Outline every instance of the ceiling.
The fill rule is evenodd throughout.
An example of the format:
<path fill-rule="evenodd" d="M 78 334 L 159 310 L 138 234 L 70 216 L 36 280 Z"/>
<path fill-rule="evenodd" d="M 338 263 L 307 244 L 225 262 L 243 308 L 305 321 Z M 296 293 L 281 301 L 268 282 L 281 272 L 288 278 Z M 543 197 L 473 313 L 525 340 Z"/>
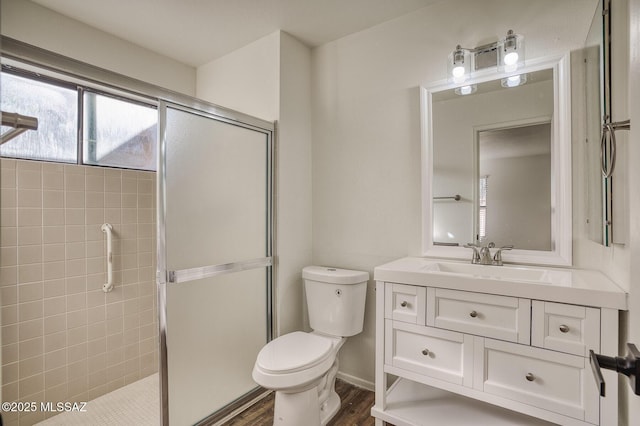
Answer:
<path fill-rule="evenodd" d="M 286 31 L 310 47 L 315 47 L 444 0 L 133 0 L 31 0 L 42 6 L 133 43 L 191 66 L 199 66 L 233 51 L 278 30 Z"/>

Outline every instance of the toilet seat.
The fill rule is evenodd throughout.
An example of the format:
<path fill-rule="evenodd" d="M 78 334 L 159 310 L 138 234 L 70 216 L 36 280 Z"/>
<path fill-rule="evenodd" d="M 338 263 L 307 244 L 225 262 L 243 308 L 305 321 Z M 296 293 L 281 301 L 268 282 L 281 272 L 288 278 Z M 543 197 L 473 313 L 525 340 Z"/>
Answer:
<path fill-rule="evenodd" d="M 286 389 L 306 385 L 320 378 L 327 372 L 334 362 L 337 351 L 335 349 L 341 339 L 322 336 L 317 334 L 296 331 L 279 337 L 270 342 L 259 352 L 253 371 L 253 379 L 261 386 L 272 389 Z"/>
<path fill-rule="evenodd" d="M 297 331 L 282 336 L 270 342 L 262 349 L 258 355 L 256 363 L 263 371 L 276 374 L 291 373 L 312 367 L 320 363 L 330 355 L 333 345 L 331 339 L 314 334 Z"/>

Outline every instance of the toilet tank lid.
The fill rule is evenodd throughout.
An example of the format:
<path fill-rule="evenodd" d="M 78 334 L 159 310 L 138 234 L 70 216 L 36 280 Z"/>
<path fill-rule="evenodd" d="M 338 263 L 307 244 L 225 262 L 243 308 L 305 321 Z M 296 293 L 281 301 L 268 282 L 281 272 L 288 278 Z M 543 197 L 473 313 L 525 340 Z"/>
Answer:
<path fill-rule="evenodd" d="M 356 284 L 368 281 L 369 277 L 369 272 L 344 269 L 320 266 L 308 266 L 303 268 L 302 275 L 304 279 L 306 279 L 334 284 Z"/>

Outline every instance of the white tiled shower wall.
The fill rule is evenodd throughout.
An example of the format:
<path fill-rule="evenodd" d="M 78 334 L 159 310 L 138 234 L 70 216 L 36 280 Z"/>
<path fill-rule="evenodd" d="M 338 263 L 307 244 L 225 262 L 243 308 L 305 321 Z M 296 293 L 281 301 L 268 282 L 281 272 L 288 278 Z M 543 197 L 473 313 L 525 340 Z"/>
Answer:
<path fill-rule="evenodd" d="M 2 401 L 86 401 L 156 372 L 158 368 L 155 275 L 155 173 L 9 159 L 0 159 L 0 194 L 0 287 L 2 362 Z M 104 222 L 112 223 L 113 228 L 114 290 L 106 294 L 101 290 L 106 278 L 106 237 L 100 228 Z M 5 414 L 5 424 L 31 424 L 46 417 L 44 413 Z"/>

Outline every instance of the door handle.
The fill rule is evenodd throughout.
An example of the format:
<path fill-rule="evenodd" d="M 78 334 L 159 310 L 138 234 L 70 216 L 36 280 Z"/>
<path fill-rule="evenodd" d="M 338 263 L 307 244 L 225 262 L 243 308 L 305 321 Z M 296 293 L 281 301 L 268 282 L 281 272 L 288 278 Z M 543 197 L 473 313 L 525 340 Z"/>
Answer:
<path fill-rule="evenodd" d="M 589 350 L 591 368 L 596 380 L 596 383 L 599 389 L 600 396 L 605 397 L 605 382 L 601 370 L 602 368 L 615 371 L 628 377 L 632 390 L 636 395 L 640 395 L 640 352 L 634 344 L 627 343 L 628 352 L 626 357 L 611 357 L 599 354 L 595 354 L 593 350 Z"/>

